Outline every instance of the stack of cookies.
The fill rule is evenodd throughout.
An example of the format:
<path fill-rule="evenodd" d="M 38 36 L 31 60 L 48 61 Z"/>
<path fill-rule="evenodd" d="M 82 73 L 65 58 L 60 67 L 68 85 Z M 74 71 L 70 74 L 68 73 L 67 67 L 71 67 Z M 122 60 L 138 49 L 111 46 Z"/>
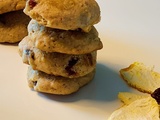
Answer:
<path fill-rule="evenodd" d="M 26 0 L 0 0 L 0 34 L 1 32 L 0 39 L 0 43 L 8 42 L 9 43 L 13 43 L 18 42 L 24 38 L 28 33 L 27 32 L 27 26 L 30 20 L 30 18 L 26 15 L 23 13 L 22 9 L 24 9 L 26 2 Z"/>
<path fill-rule="evenodd" d="M 96 62 L 97 51 L 103 47 L 102 42 L 101 42 L 96 29 L 93 25 L 99 22 L 100 18 L 100 10 L 98 5 L 95 0 L 28 0 L 25 7 L 24 12 L 32 18 L 28 26 L 28 34 L 19 44 L 19 52 L 22 57 L 23 62 L 30 65 L 28 69 L 27 77 L 29 86 L 30 87 L 37 91 L 42 92 L 61 95 L 65 95 L 73 93 L 79 90 L 79 88 L 85 85 L 90 82 L 93 78 L 95 74 Z"/>

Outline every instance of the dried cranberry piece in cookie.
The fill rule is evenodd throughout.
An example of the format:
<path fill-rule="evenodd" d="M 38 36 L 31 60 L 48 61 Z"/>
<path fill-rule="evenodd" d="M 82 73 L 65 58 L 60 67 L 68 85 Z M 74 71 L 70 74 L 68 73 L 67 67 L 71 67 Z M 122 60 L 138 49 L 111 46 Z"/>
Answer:
<path fill-rule="evenodd" d="M 29 0 L 29 3 L 28 3 L 31 9 L 32 9 L 36 6 L 37 2 L 34 0 Z"/>
<path fill-rule="evenodd" d="M 160 103 L 160 88 L 157 88 L 151 95 L 157 102 L 159 105 Z"/>
<path fill-rule="evenodd" d="M 77 63 L 79 59 L 76 57 L 72 57 L 65 69 L 68 73 L 68 75 L 73 75 L 77 73 L 73 70 L 72 71 L 73 66 Z"/>

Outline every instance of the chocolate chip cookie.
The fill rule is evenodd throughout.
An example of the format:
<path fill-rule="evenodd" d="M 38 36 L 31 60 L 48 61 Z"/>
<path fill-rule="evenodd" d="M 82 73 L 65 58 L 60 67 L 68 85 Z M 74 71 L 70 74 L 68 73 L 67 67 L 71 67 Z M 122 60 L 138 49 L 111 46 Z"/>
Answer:
<path fill-rule="evenodd" d="M 94 77 L 95 73 L 95 70 L 92 71 L 86 75 L 78 78 L 67 78 L 59 76 L 49 75 L 43 72 L 35 70 L 33 70 L 31 66 L 29 66 L 27 76 L 28 83 L 29 87 L 34 89 L 36 91 L 41 92 L 54 94 L 61 95 L 65 95 L 70 94 L 76 92 L 83 86 L 90 82 Z"/>
<path fill-rule="evenodd" d="M 35 47 L 32 41 L 29 37 L 25 37 L 19 44 L 19 52 L 22 57 L 23 62 L 32 66 L 33 68 L 33 69 L 42 71 L 48 74 L 52 74 L 57 76 L 61 76 L 71 78 L 75 78 L 83 76 L 91 72 L 96 66 L 96 58 L 97 52 L 95 51 L 87 54 L 77 55 L 71 55 L 54 52 L 52 53 L 48 53 L 40 50 Z"/>

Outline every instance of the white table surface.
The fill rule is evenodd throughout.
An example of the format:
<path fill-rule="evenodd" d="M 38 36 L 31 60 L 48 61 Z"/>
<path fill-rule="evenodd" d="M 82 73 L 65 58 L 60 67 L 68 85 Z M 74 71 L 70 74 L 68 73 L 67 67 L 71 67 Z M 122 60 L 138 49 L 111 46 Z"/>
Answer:
<path fill-rule="evenodd" d="M 145 64 L 150 66 L 154 65 L 157 72 L 160 72 L 160 0 L 97 0 L 101 8 L 101 14 L 102 18 L 100 23 L 95 26 L 99 30 L 99 35 L 104 45 L 103 49 L 98 52 L 97 65 L 97 72 L 94 80 L 89 84 L 76 93 L 68 96 L 58 96 L 39 93 L 33 91 L 28 87 L 26 77 L 27 69 L 27 65 L 23 64 L 21 59 L 18 54 L 16 45 L 0 44 L 0 120 L 107 120 L 108 116 L 116 109 L 121 106 L 121 104 L 117 97 L 118 92 L 127 91 L 136 92 L 136 91 L 127 86 L 118 74 L 120 69 L 128 66 L 135 61 L 143 62 Z"/>

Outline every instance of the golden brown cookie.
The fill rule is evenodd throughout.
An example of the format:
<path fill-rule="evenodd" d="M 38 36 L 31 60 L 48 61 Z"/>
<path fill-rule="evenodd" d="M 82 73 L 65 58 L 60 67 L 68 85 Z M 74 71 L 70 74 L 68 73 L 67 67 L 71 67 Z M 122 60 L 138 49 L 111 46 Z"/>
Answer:
<path fill-rule="evenodd" d="M 89 53 L 93 51 L 101 49 L 103 47 L 102 42 L 101 43 L 99 36 L 98 38 L 98 33 L 96 29 L 92 26 L 92 28 L 90 32 L 86 33 L 80 30 L 73 31 L 69 30 L 68 31 L 55 29 L 46 27 L 37 23 L 35 20 L 31 20 L 28 26 L 29 37 L 35 41 L 35 46 L 43 51 L 52 52 L 57 52 L 69 54 L 84 54 Z"/>
<path fill-rule="evenodd" d="M 38 23 L 51 28 L 55 28 L 65 30 L 75 30 L 79 28 L 80 28 L 86 32 L 89 32 L 92 26 L 100 21 L 100 9 L 96 1 L 94 0 L 27 0 L 26 6 L 24 10 L 24 12 L 32 18 L 36 20 Z"/>
<path fill-rule="evenodd" d="M 59 53 L 53 52 L 55 53 L 48 53 L 40 50 L 34 47 L 33 42 L 29 37 L 25 37 L 19 44 L 19 52 L 22 57 L 23 62 L 29 64 L 33 67 L 33 69 L 42 71 L 48 74 L 53 74 L 57 76 L 62 76 L 70 78 L 75 78 L 86 75 L 95 69 L 96 65 L 96 58 L 97 52 L 95 51 L 91 53 L 79 55 L 71 55 Z"/>
<path fill-rule="evenodd" d="M 24 9 L 26 2 L 26 0 L 0 0 L 0 14 L 6 13 L 11 11 L 15 11 L 19 10 Z"/>
<path fill-rule="evenodd" d="M 47 93 L 62 95 L 65 95 L 73 93 L 77 91 L 83 86 L 90 82 L 94 77 L 95 73 L 95 70 L 94 70 L 90 73 L 84 76 L 77 78 L 67 78 L 59 76 L 49 75 L 43 72 L 37 71 L 38 70 L 33 70 L 31 66 L 30 65 L 28 69 L 27 80 L 28 78 L 28 83 L 29 87 L 34 89 L 35 91 Z"/>
<path fill-rule="evenodd" d="M 14 43 L 19 41 L 21 40 L 28 34 L 27 29 L 28 24 L 30 20 L 30 18 L 24 14 L 22 10 L 18 11 L 16 11 L 3 14 L 0 15 L 0 31 L 1 35 L 0 36 L 0 43 L 6 42 L 10 43 Z"/>

